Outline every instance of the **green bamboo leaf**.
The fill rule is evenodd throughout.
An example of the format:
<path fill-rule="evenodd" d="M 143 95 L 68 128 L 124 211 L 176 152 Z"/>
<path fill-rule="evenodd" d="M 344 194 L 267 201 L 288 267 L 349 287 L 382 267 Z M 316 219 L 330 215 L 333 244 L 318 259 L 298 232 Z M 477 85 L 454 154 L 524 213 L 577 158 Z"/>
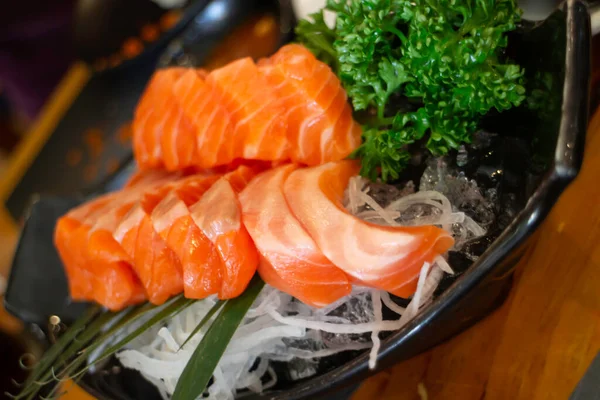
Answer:
<path fill-rule="evenodd" d="M 63 334 L 58 339 L 44 354 L 31 372 L 29 376 L 24 383 L 24 390 L 15 398 L 19 399 L 26 395 L 32 390 L 40 386 L 35 383 L 44 380 L 44 374 L 51 368 L 53 364 L 61 355 L 63 351 L 75 338 L 87 324 L 97 316 L 101 309 L 98 307 L 93 307 L 85 311 L 84 315 L 74 322 L 72 326 Z"/>
<path fill-rule="evenodd" d="M 222 300 L 218 300 L 196 327 L 188 337 L 179 348 L 178 351 L 182 349 L 202 328 L 212 317 L 213 315 L 221 309 L 226 302 Z"/>
<path fill-rule="evenodd" d="M 160 306 L 156 306 L 148 303 L 138 307 L 129 315 L 123 318 L 98 338 L 69 364 L 60 373 L 59 379 L 64 380 L 69 378 L 76 382 L 88 371 L 90 367 L 108 358 L 155 324 L 175 315 L 197 300 L 185 299 L 181 294 L 169 300 L 164 304 Z M 125 337 L 107 348 L 92 362 L 88 363 L 89 354 L 105 344 L 114 337 L 115 334 L 133 324 L 148 312 L 158 310 L 156 314 Z M 55 397 L 57 388 L 56 386 L 50 395 Z"/>
<path fill-rule="evenodd" d="M 197 300 L 187 300 L 181 295 L 171 299 L 161 306 L 156 306 L 149 303 L 139 306 L 129 308 L 117 313 L 107 312 L 99 316 L 87 327 L 82 330 L 84 323 L 77 326 L 73 325 L 69 331 L 69 339 L 74 339 L 79 332 L 77 339 L 72 341 L 70 346 L 63 352 L 64 346 L 60 349 L 62 354 L 53 358 L 52 362 L 45 364 L 37 379 L 43 382 L 54 380 L 62 381 L 70 378 L 76 381 L 93 365 L 109 357 L 156 323 L 176 314 Z M 113 338 L 115 334 L 133 324 L 149 312 L 159 310 L 155 315 L 123 339 L 104 350 L 96 360 L 86 366 L 88 355 Z M 19 394 L 18 398 L 34 399 L 42 386 L 33 382 L 24 391 Z M 55 395 L 60 386 L 55 386 L 49 396 Z M 100 333 L 107 324 L 113 325 L 104 332 Z M 56 373 L 54 369 L 59 367 L 63 368 Z M 53 346 L 50 351 L 55 351 Z"/>
<path fill-rule="evenodd" d="M 237 328 L 244 318 L 247 312 L 264 286 L 264 282 L 256 276 L 243 294 L 236 298 L 227 301 L 222 311 L 210 327 L 193 353 L 177 383 L 172 400 L 184 400 L 195 399 L 203 393 L 212 375 L 215 368 L 222 356 Z"/>
<path fill-rule="evenodd" d="M 76 329 L 74 324 L 67 332 L 73 333 L 71 344 L 61 352 L 60 356 L 50 365 L 45 366 L 45 370 L 40 370 L 41 375 L 38 381 L 47 382 L 54 380 L 59 382 L 55 370 L 62 368 L 57 374 L 68 378 L 64 372 L 73 364 L 67 364 L 68 361 L 79 354 L 101 331 L 107 324 L 111 324 L 115 321 L 121 322 L 138 313 L 141 307 L 132 307 L 116 313 L 106 312 L 100 315 L 84 328 Z M 24 390 L 19 394 L 18 398 L 22 398 L 27 395 L 27 399 L 34 399 L 43 385 L 33 382 L 33 384 L 26 386 Z M 54 393 L 59 387 L 57 384 L 50 393 Z M 118 325 L 115 324 L 109 331 L 113 332 L 114 328 Z M 47 354 L 51 351 L 55 351 L 54 345 Z"/>
<path fill-rule="evenodd" d="M 113 338 L 116 333 L 136 322 L 148 313 L 161 307 L 171 305 L 171 300 L 164 305 L 158 306 L 148 303 L 135 307 L 131 309 L 111 327 L 97 338 L 92 345 L 93 347 L 86 349 L 86 352 L 89 353 L 100 346 Z M 173 299 L 174 302 L 178 297 Z"/>
<path fill-rule="evenodd" d="M 118 313 L 107 313 L 103 315 L 107 317 L 104 324 L 100 323 L 96 326 L 91 326 L 80 336 L 89 343 L 89 337 L 94 338 L 94 341 L 87 347 L 78 349 L 79 354 L 70 353 L 63 361 L 64 368 L 58 374 L 61 380 L 69 379 L 78 369 L 82 365 L 87 361 L 87 355 L 112 338 L 115 334 L 129 325 L 134 323 L 147 313 L 158 307 L 150 303 L 146 303 L 143 305 L 137 306 L 126 309 Z M 96 334 L 109 323 L 113 325 L 103 333 L 99 335 Z M 67 365 L 66 362 L 70 359 L 72 360 Z M 77 381 L 78 374 L 73 380 Z M 74 355 L 80 356 L 73 359 Z"/>
<path fill-rule="evenodd" d="M 128 344 L 133 340 L 156 324 L 164 321 L 177 315 L 198 300 L 185 298 L 182 296 L 178 296 L 177 298 L 159 311 L 146 322 L 123 338 L 103 351 L 99 357 L 90 364 L 90 366 L 107 358 Z"/>
<path fill-rule="evenodd" d="M 128 308 L 117 313 L 110 312 L 106 312 L 100 315 L 75 338 L 69 347 L 66 348 L 55 364 L 57 366 L 63 365 L 80 351 L 85 348 L 87 344 L 99 334 L 106 325 L 111 323 L 117 319 L 126 318 L 128 314 L 135 312 L 136 308 Z"/>
<path fill-rule="evenodd" d="M 81 369 L 79 368 L 87 362 L 88 354 L 95 350 L 106 342 L 104 340 L 98 340 L 83 353 L 76 358 L 66 374 L 73 379 L 80 377 L 92 366 L 108 358 L 153 326 L 175 316 L 192 304 L 198 300 L 192 299 L 187 299 L 180 295 L 170 300 L 164 305 L 147 321 L 120 340 L 103 350 L 98 357 Z M 105 334 L 107 340 L 113 335 Z M 125 326 L 114 329 L 114 333 Z M 132 321 L 123 324 L 128 326 Z"/>

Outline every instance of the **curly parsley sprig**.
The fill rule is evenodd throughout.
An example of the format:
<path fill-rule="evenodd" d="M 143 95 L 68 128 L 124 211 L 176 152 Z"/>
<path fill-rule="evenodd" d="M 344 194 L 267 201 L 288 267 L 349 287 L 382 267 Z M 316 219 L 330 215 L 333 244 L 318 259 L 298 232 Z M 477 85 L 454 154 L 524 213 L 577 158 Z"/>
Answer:
<path fill-rule="evenodd" d="M 362 174 L 372 178 L 380 176 L 384 181 L 397 178 L 409 159 L 407 145 L 426 138 L 426 147 L 435 155 L 442 155 L 470 140 L 482 117 L 493 108 L 502 111 L 518 105 L 525 99 L 524 72 L 521 67 L 505 59 L 503 53 L 507 43 L 506 33 L 515 29 L 521 14 L 514 0 L 350 0 L 327 0 L 326 9 L 337 13 L 335 28 L 326 27 L 322 11 L 311 16 L 312 21 L 302 20 L 297 29 L 298 39 L 320 59 L 331 65 L 340 78 L 351 100 L 355 111 L 367 110 L 375 116 L 363 125 L 363 145 L 352 155 L 362 159 Z M 413 110 L 394 110 L 390 105 L 391 97 L 400 94 L 413 105 Z"/>

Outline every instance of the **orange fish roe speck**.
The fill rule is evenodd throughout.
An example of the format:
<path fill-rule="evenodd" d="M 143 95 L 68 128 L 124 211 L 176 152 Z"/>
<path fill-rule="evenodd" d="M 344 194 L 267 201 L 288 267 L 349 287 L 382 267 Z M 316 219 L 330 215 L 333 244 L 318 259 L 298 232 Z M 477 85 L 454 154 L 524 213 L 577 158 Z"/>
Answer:
<path fill-rule="evenodd" d="M 104 143 L 103 134 L 101 130 L 97 128 L 89 128 L 84 134 L 84 140 L 88 148 L 90 155 L 94 158 L 98 158 L 102 154 L 104 147 Z"/>
<path fill-rule="evenodd" d="M 135 57 L 141 53 L 143 49 L 143 44 L 140 39 L 132 37 L 125 40 L 122 46 L 122 53 L 124 57 L 130 59 Z"/>
<path fill-rule="evenodd" d="M 84 181 L 89 182 L 91 182 L 95 180 L 98 174 L 98 166 L 94 164 L 90 164 L 85 167 L 83 171 L 83 175 Z"/>
<path fill-rule="evenodd" d="M 109 66 L 111 67 L 115 67 L 121 64 L 122 60 L 122 57 L 118 54 L 114 54 L 109 57 Z"/>
<path fill-rule="evenodd" d="M 254 27 L 253 32 L 256 37 L 264 37 L 268 35 L 275 28 L 276 24 L 274 18 L 269 15 L 263 17 L 258 21 Z"/>
<path fill-rule="evenodd" d="M 82 160 L 83 156 L 83 152 L 79 149 L 72 148 L 67 151 L 66 158 L 66 162 L 68 166 L 73 167 L 77 166 Z"/>
<path fill-rule="evenodd" d="M 152 42 L 156 40 L 159 36 L 160 35 L 160 31 L 157 25 L 151 24 L 147 24 L 142 27 L 141 34 L 142 39 L 147 42 Z"/>
<path fill-rule="evenodd" d="M 132 124 L 133 123 L 130 122 L 123 124 L 119 129 L 117 137 L 118 137 L 119 142 L 123 145 L 129 145 L 131 141 L 133 134 Z"/>
<path fill-rule="evenodd" d="M 169 30 L 171 28 L 179 21 L 181 17 L 181 13 L 177 11 L 170 11 L 166 13 L 160 18 L 160 19 L 159 23 L 162 30 L 165 31 Z"/>
<path fill-rule="evenodd" d="M 108 160 L 106 164 L 106 173 L 109 175 L 111 175 L 117 171 L 119 167 L 119 160 L 115 158 L 112 158 Z"/>

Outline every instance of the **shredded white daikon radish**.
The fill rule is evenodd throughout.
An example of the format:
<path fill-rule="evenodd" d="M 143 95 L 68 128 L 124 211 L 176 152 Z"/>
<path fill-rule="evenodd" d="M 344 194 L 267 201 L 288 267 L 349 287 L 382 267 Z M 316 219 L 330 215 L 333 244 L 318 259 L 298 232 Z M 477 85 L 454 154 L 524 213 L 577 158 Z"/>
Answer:
<path fill-rule="evenodd" d="M 376 365 L 377 357 L 381 344 L 379 336 L 379 330 L 374 328 L 371 334 L 372 347 L 371 349 L 369 359 L 369 368 L 375 369 Z M 380 291 L 374 289 L 371 293 L 371 297 L 373 304 L 375 320 L 374 321 L 376 325 L 383 322 L 382 310 L 381 299 Z"/>
<path fill-rule="evenodd" d="M 440 267 L 441 270 L 449 274 L 454 274 L 454 272 L 451 267 L 443 256 L 437 256 L 435 259 L 436 264 Z"/>
<path fill-rule="evenodd" d="M 392 311 L 399 315 L 402 315 L 405 311 L 407 309 L 398 305 L 391 299 L 389 294 L 387 292 L 383 291 L 379 294 L 381 294 L 381 298 L 386 307 Z"/>
<path fill-rule="evenodd" d="M 350 295 L 320 309 L 310 307 L 267 285 L 259 295 L 229 344 L 214 373 L 212 384 L 207 388 L 208 399 L 232 400 L 241 389 L 259 393 L 277 384 L 277 375 L 271 367 L 271 361 L 289 361 L 290 376 L 306 377 L 317 373 L 314 360 L 346 351 L 370 350 L 369 367 L 375 369 L 381 343 L 380 332 L 399 330 L 414 318 L 431 300 L 444 272 L 454 273 L 444 256 L 437 256 L 431 264 L 425 263 L 420 271 L 416 292 L 406 308 L 397 305 L 387 292 L 356 286 Z M 143 376 L 159 388 L 161 395 L 166 398 L 171 395 L 186 364 L 208 328 L 208 324 L 179 351 L 181 345 L 215 303 L 214 297 L 194 304 L 168 322 L 166 326 L 148 331 L 127 349 L 120 352 L 117 357 L 125 367 L 139 370 Z M 368 181 L 356 176 L 350 180 L 345 196 L 345 205 L 352 214 L 374 223 L 397 226 L 438 225 L 451 232 L 470 237 L 478 237 L 486 232 L 464 213 L 454 211 L 451 203 L 443 194 L 433 191 L 425 191 L 404 195 L 385 206 L 378 203 L 369 193 Z M 401 317 L 389 320 L 383 318 L 382 305 Z"/>

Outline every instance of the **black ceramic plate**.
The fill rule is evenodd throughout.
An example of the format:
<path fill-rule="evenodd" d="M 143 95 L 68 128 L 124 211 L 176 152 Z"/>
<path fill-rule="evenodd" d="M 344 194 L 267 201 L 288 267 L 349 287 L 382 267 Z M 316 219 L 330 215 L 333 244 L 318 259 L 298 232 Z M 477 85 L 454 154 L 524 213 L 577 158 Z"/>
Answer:
<path fill-rule="evenodd" d="M 130 0 L 126 1 L 116 0 L 87 0 L 78 2 L 74 11 L 74 44 L 79 58 L 93 66 L 99 59 L 108 60 L 111 55 L 118 54 L 124 41 L 132 37 L 139 37 L 141 28 L 144 24 L 151 22 L 158 25 L 159 18 L 169 12 L 150 0 Z M 140 54 L 130 59 L 125 59 L 116 66 L 105 66 L 104 72 L 119 70 L 147 61 L 152 54 L 164 47 L 184 30 L 198 13 L 208 4 L 211 0 L 188 0 L 182 7 L 176 10 L 181 16 L 177 22 L 167 30 L 160 33 L 156 40 L 145 45 Z"/>
<path fill-rule="evenodd" d="M 582 162 L 588 115 L 588 98 L 590 66 L 590 36 L 589 15 L 585 4 L 578 0 L 568 0 L 544 24 L 526 25 L 510 39 L 510 55 L 527 68 L 529 90 L 549 80 L 552 84 L 544 94 L 542 107 L 535 109 L 526 105 L 503 114 L 501 118 L 490 117 L 486 122 L 486 128 L 508 139 L 498 156 L 506 171 L 505 177 L 513 177 L 505 184 L 526 187 L 521 210 L 508 224 L 474 264 L 457 279 L 444 286 L 444 291 L 412 321 L 399 331 L 389 334 L 382 342 L 378 366 L 380 370 L 425 351 L 462 331 L 487 315 L 503 302 L 510 288 L 513 269 L 529 245 L 528 239 L 539 226 L 566 187 L 576 176 Z M 353 353 L 336 359 L 323 366 L 323 373 L 313 378 L 280 386 L 269 393 L 248 396 L 249 399 L 301 399 L 332 398 L 332 393 L 358 382 L 375 372 L 368 369 L 368 353 Z M 100 399 L 159 399 L 157 392 L 134 371 L 124 371 L 118 374 L 105 374 L 87 375 L 82 382 L 85 388 Z M 28 282 L 25 278 L 32 268 L 57 268 L 56 264 L 49 265 L 42 259 L 32 260 L 27 263 L 14 263 L 6 299 L 7 308 L 16 311 L 13 301 L 19 298 L 15 294 L 28 289 Z M 535 160 L 538 170 L 537 179 L 528 181 L 522 168 L 523 156 L 510 143 L 511 136 L 528 138 L 533 144 L 531 160 Z M 47 250 L 51 247 L 47 237 L 36 239 L 45 241 L 31 244 L 26 243 L 27 227 L 18 252 L 33 251 L 39 246 Z M 69 297 L 66 291 L 47 291 L 61 300 Z M 40 311 L 34 307 L 26 314 L 33 315 Z M 120 186 L 118 182 L 109 181 L 113 187 Z M 125 169 L 118 180 L 128 175 Z M 35 225 L 31 218 L 26 225 Z M 28 317 L 21 311 L 21 317 Z"/>

